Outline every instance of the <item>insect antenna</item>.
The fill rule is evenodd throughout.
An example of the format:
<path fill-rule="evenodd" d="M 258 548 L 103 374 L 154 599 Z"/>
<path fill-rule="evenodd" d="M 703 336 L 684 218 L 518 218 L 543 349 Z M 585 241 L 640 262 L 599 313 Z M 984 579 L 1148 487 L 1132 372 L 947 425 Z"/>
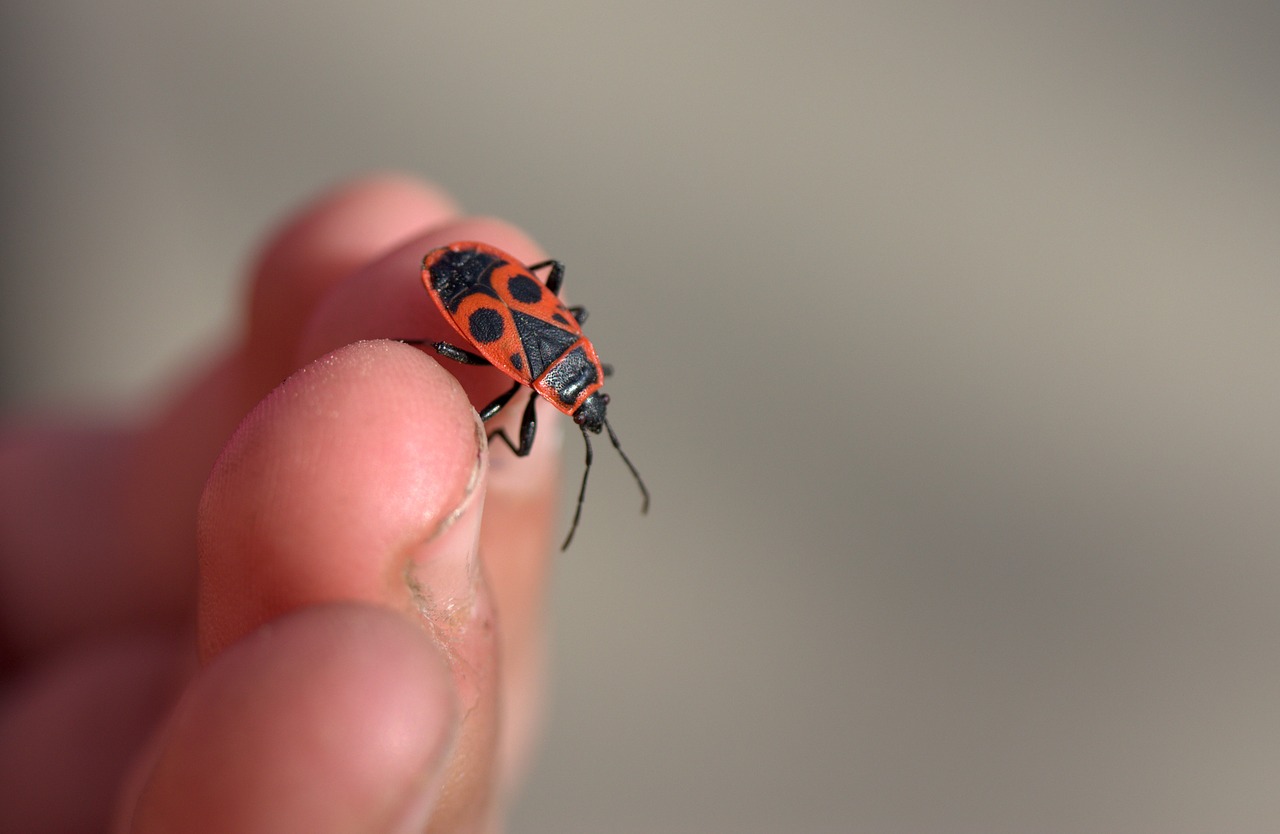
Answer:
<path fill-rule="evenodd" d="M 586 452 L 585 457 L 584 471 L 574 514 L 569 533 L 562 545 L 561 551 L 566 550 L 574 537 L 581 515 L 590 470 L 593 460 L 593 451 L 587 428 L 583 426 L 582 433 Z M 604 424 L 613 445 L 634 477 L 642 493 L 643 498 L 642 513 L 647 513 L 650 501 L 649 492 L 637 470 L 625 453 L 615 432 L 606 420 Z"/>
<path fill-rule="evenodd" d="M 576 507 L 570 530 L 562 546 L 561 551 L 567 550 L 573 538 L 580 519 L 589 474 L 593 458 L 592 448 L 586 428 L 582 427 L 582 433 L 586 450 L 584 471 Z"/>
<path fill-rule="evenodd" d="M 650 501 L 649 492 L 637 470 L 622 449 L 618 438 L 614 431 L 605 419 L 604 424 L 607 430 L 612 443 L 615 448 L 631 472 L 637 483 L 642 493 L 643 497 L 642 513 L 647 513 Z"/>

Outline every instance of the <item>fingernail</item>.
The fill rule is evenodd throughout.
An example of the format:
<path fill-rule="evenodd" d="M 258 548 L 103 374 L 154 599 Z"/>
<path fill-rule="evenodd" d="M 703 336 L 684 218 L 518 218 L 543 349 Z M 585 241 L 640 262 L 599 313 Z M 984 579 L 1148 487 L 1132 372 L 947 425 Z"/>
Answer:
<path fill-rule="evenodd" d="M 473 619 L 479 584 L 478 544 L 484 496 L 485 461 L 481 445 L 477 445 L 475 463 L 462 499 L 456 508 L 444 517 L 408 561 L 405 576 L 414 604 L 447 654 L 460 643 Z"/>

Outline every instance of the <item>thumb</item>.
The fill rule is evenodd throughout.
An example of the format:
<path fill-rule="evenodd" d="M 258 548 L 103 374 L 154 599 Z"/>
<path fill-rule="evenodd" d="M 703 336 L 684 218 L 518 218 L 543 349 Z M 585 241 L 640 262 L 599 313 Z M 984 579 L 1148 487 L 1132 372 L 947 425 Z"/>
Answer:
<path fill-rule="evenodd" d="M 486 468 L 476 416 L 458 383 L 426 355 L 406 346 L 380 342 L 343 347 L 292 376 L 246 418 L 215 465 L 200 506 L 198 640 L 205 667 L 168 728 L 133 816 L 138 830 L 282 831 L 421 830 L 428 815 L 438 828 L 484 822 L 491 812 L 499 698 L 492 606 L 476 553 Z"/>

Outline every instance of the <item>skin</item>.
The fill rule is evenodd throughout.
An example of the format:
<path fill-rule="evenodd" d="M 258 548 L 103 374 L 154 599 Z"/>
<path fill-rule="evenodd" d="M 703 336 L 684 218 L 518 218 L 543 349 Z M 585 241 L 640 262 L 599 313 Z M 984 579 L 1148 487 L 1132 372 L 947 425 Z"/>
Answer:
<path fill-rule="evenodd" d="M 417 279 L 423 253 L 455 239 L 484 240 L 533 263 L 546 257 L 525 235 L 500 221 L 462 217 L 448 196 L 420 182 L 386 176 L 348 184 L 306 206 L 270 237 L 252 273 L 242 335 L 204 366 L 179 380 L 160 407 L 127 426 L 58 417 L 13 421 L 0 433 L 0 649 L 6 684 L 0 692 L 0 830 L 35 832 L 494 831 L 536 731 L 543 649 L 542 600 L 551 544 L 560 421 L 545 413 L 532 456 L 489 455 L 473 406 L 487 402 L 508 385 L 492 368 L 443 367 L 433 356 L 386 338 L 448 339 L 451 335 Z M 490 423 L 514 429 L 519 407 Z"/>

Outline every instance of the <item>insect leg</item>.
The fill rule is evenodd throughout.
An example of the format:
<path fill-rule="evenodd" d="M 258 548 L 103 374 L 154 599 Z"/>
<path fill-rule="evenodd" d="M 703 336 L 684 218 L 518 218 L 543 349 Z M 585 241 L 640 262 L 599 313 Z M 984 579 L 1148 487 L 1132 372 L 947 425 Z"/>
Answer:
<path fill-rule="evenodd" d="M 568 309 L 580 326 L 586 322 L 588 315 L 588 311 L 585 307 L 579 306 L 570 306 Z"/>
<path fill-rule="evenodd" d="M 512 398 L 522 386 L 522 383 L 517 382 L 507 391 L 497 397 L 483 409 L 479 413 L 482 422 L 486 422 L 498 413 Z"/>
<path fill-rule="evenodd" d="M 547 260 L 527 267 L 530 272 L 549 266 L 551 267 L 551 271 L 546 280 L 545 285 L 553 294 L 558 295 L 563 281 L 564 267 L 561 262 L 554 260 Z"/>
<path fill-rule="evenodd" d="M 612 365 L 607 363 L 601 363 L 601 369 L 604 377 L 607 378 L 611 377 L 614 373 L 614 369 Z"/>
<path fill-rule="evenodd" d="M 514 444 L 503 429 L 498 429 L 488 435 L 488 439 L 491 444 L 495 438 L 501 439 L 517 457 L 527 456 L 531 452 L 537 426 L 535 405 L 540 396 L 535 390 L 531 395 L 521 420 L 519 444 Z M 497 399 L 502 402 L 494 401 L 497 406 L 489 416 L 494 414 L 514 395 L 515 391 L 521 387 L 521 383 L 517 383 L 512 389 Z M 495 404 L 491 404 L 482 415 L 482 419 L 489 419 L 485 415 Z"/>
<path fill-rule="evenodd" d="M 440 355 L 462 364 L 473 365 L 491 365 L 488 360 L 478 355 L 444 342 L 435 342 L 430 344 Z"/>

